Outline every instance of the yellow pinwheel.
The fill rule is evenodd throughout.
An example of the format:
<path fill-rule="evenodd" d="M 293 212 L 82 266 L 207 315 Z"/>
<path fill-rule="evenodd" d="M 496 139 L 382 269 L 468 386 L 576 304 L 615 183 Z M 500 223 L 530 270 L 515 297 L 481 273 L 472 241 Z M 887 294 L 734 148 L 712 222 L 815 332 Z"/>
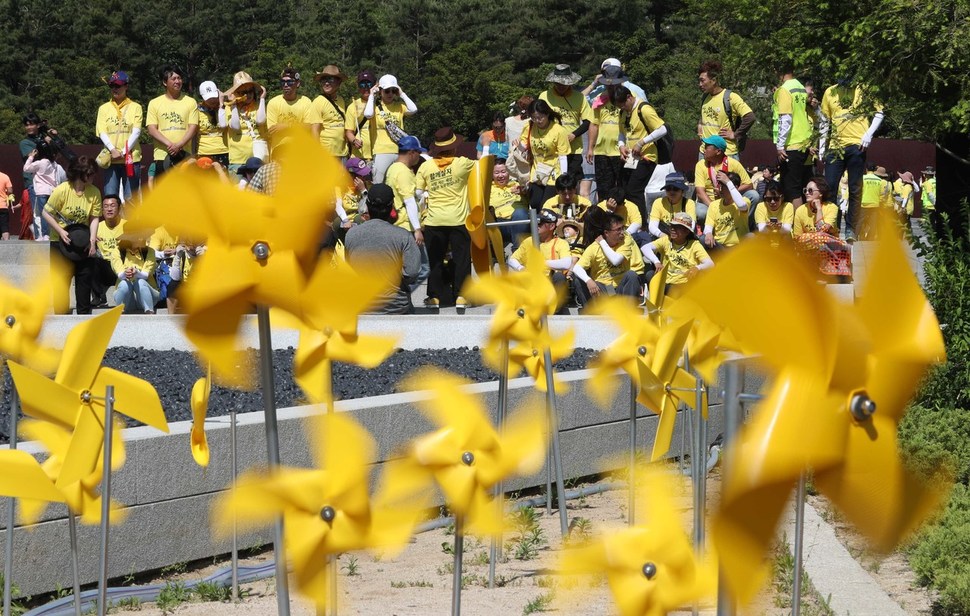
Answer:
<path fill-rule="evenodd" d="M 692 396 L 686 394 L 695 391 L 696 383 L 694 378 L 678 365 L 691 328 L 691 321 L 685 321 L 680 323 L 669 323 L 662 329 L 653 354 L 648 356 L 646 362 L 638 362 L 639 378 L 639 401 L 660 417 L 651 457 L 652 462 L 662 458 L 669 450 L 674 429 L 678 403 L 683 402 L 693 407 L 695 403 Z"/>
<path fill-rule="evenodd" d="M 531 404 L 509 418 L 500 437 L 492 425 L 480 400 L 466 391 L 467 381 L 448 372 L 426 367 L 407 379 L 406 388 L 432 391 L 432 397 L 418 402 L 418 407 L 440 428 L 434 432 L 418 437 L 411 442 L 407 456 L 391 464 L 386 477 L 390 498 L 427 490 L 432 477 L 440 488 L 450 509 L 472 533 L 484 535 L 498 534 L 504 529 L 502 518 L 491 500 L 491 487 L 511 475 L 527 475 L 538 471 L 544 463 L 547 440 L 545 417 L 540 407 Z"/>
<path fill-rule="evenodd" d="M 0 454 L 0 496 L 22 499 L 21 504 L 21 515 L 23 515 L 23 504 L 34 500 L 44 502 L 64 502 L 65 497 L 55 486 L 42 467 L 33 456 L 23 450 L 2 450 Z"/>
<path fill-rule="evenodd" d="M 42 276 L 29 292 L 25 292 L 0 278 L 0 356 L 18 361 L 36 370 L 46 374 L 55 371 L 57 364 L 57 352 L 40 344 L 38 340 L 49 307 L 51 294 L 49 276 Z"/>
<path fill-rule="evenodd" d="M 526 269 L 520 272 L 510 272 L 500 275 L 484 275 L 467 282 L 461 294 L 473 302 L 483 304 L 494 304 L 495 308 L 489 331 L 489 345 L 498 346 L 503 340 L 528 341 L 537 338 L 541 333 L 543 316 L 555 314 L 561 295 L 552 283 L 544 260 L 538 250 L 532 248 L 527 258 Z M 492 365 L 496 369 L 502 369 L 501 365 Z"/>
<path fill-rule="evenodd" d="M 148 193 L 131 224 L 143 226 L 163 225 L 173 234 L 192 238 L 206 233 L 207 252 L 193 269 L 192 276 L 183 289 L 183 298 L 187 311 L 186 333 L 221 382 L 237 386 L 249 386 L 248 376 L 238 368 L 236 342 L 241 317 L 255 304 L 278 307 L 298 316 L 304 286 L 317 261 L 318 247 L 333 216 L 335 187 L 348 184 L 345 169 L 303 130 L 288 132 L 286 147 L 281 149 L 275 166 L 280 176 L 273 196 L 241 190 L 194 166 L 179 167 L 162 178 L 157 187 Z"/>
<path fill-rule="evenodd" d="M 517 376 L 523 369 L 535 380 L 536 388 L 543 393 L 547 392 L 546 370 L 554 367 L 546 367 L 544 349 L 549 348 L 552 362 L 568 357 L 573 351 L 575 336 L 574 330 L 570 329 L 561 336 L 555 337 L 548 333 L 544 332 L 534 339 L 520 342 L 516 344 L 510 349 L 509 356 L 508 374 L 510 378 Z M 494 366 L 501 365 L 501 360 L 496 357 L 497 350 L 490 346 L 483 349 L 483 355 L 488 363 Z M 557 393 L 565 393 L 568 389 L 566 384 L 557 379 L 553 371 L 554 388 Z"/>
<path fill-rule="evenodd" d="M 70 444 L 63 458 L 63 466 L 55 484 L 61 489 L 91 475 L 96 469 L 103 445 L 105 409 L 103 398 L 106 386 L 113 385 L 115 389 L 115 408 L 118 412 L 167 433 L 168 425 L 156 391 L 150 383 L 119 371 L 101 366 L 106 349 L 122 311 L 120 306 L 75 326 L 67 336 L 58 368 L 54 380 L 12 361 L 7 361 L 13 380 L 21 397 L 23 410 L 27 414 L 73 431 Z"/>
<path fill-rule="evenodd" d="M 50 453 L 41 466 L 50 484 L 60 476 L 64 467 L 64 460 L 71 443 L 71 432 L 52 423 L 38 420 L 27 420 L 23 422 L 21 430 L 28 439 L 37 441 Z M 95 471 L 78 481 L 58 489 L 60 496 L 57 500 L 66 502 L 71 511 L 80 516 L 83 523 L 93 525 L 99 524 L 101 520 L 101 504 L 100 489 L 103 472 L 103 459 L 99 458 Z M 30 524 L 38 522 L 51 499 L 25 499 L 21 501 L 20 518 L 23 523 Z M 112 433 L 112 443 L 111 469 L 116 470 L 122 467 L 125 461 L 125 449 L 121 430 L 124 426 L 122 421 L 116 420 L 115 429 Z M 113 523 L 121 523 L 128 513 L 119 503 L 111 502 L 109 521 Z"/>
<path fill-rule="evenodd" d="M 588 388 L 593 400 L 603 407 L 607 406 L 615 394 L 616 372 L 619 368 L 627 373 L 640 391 L 640 365 L 650 367 L 661 331 L 652 319 L 644 317 L 642 310 L 624 298 L 616 297 L 603 297 L 590 306 L 591 313 L 607 316 L 622 331 L 621 335 L 602 351 L 591 364 L 593 374 L 589 381 Z"/>
<path fill-rule="evenodd" d="M 714 319 L 732 330 L 743 345 L 760 354 L 775 375 L 772 387 L 730 453 L 732 473 L 726 477 L 721 507 L 713 522 L 714 539 L 726 562 L 727 579 L 742 600 L 750 598 L 759 585 L 762 560 L 792 488 L 804 471 L 813 470 L 815 484 L 878 549 L 890 549 L 923 521 L 940 502 L 940 495 L 931 485 L 906 472 L 897 450 L 897 428 L 907 403 L 929 365 L 944 359 L 945 350 L 938 323 L 909 266 L 897 239 L 885 239 L 879 243 L 860 302 L 855 307 L 838 304 L 793 254 L 772 248 L 768 240 L 752 241 L 726 257 L 714 274 L 699 281 L 690 293 Z M 786 315 L 793 325 L 783 335 L 750 320 L 753 310 Z M 736 301 L 721 301 L 727 288 Z"/>
<path fill-rule="evenodd" d="M 205 422 L 211 389 L 211 369 L 208 369 L 206 376 L 200 378 L 194 383 L 190 396 L 190 405 L 192 412 L 193 424 L 190 436 L 190 445 L 193 458 L 199 466 L 207 467 L 210 460 L 210 454 L 205 427 Z"/>
<path fill-rule="evenodd" d="M 316 469 L 281 467 L 272 472 L 250 471 L 239 477 L 235 488 L 217 501 L 214 511 L 214 524 L 220 533 L 231 533 L 234 521 L 246 528 L 269 526 L 280 514 L 284 515 L 286 552 L 291 561 L 294 574 L 299 591 L 322 607 L 328 601 L 327 556 L 360 549 L 376 548 L 399 549 L 406 544 L 423 510 L 416 503 L 409 507 L 375 507 L 368 494 L 369 465 L 373 459 L 376 444 L 367 432 L 344 414 L 317 416 L 313 421 L 317 428 L 313 451 Z"/>
<path fill-rule="evenodd" d="M 636 526 L 612 532 L 586 546 L 564 551 L 559 573 L 569 574 L 586 573 L 605 574 L 619 613 L 623 616 L 662 616 L 676 609 L 713 594 L 715 588 L 716 570 L 711 560 L 701 561 L 694 553 L 690 540 L 683 530 L 673 500 L 676 487 L 659 469 L 648 467 L 641 481 L 645 488 L 640 511 L 645 512 L 645 521 Z"/>
<path fill-rule="evenodd" d="M 645 299 L 645 306 L 648 314 L 655 322 L 659 324 L 666 296 L 665 290 L 668 271 L 666 266 L 662 265 L 650 280 L 647 289 L 648 293 Z"/>
<path fill-rule="evenodd" d="M 368 275 L 361 274 L 344 261 L 335 260 L 332 265 L 322 265 L 317 268 L 305 290 L 301 294 L 302 324 L 278 311 L 273 313 L 273 325 L 300 327 L 300 341 L 294 357 L 294 378 L 312 403 L 332 404 L 331 379 L 332 361 L 338 361 L 373 368 L 377 366 L 393 352 L 397 342 L 397 337 L 358 334 L 358 320 L 361 313 L 373 306 L 380 296 L 390 290 L 387 282 L 393 277 L 378 275 L 371 268 Z M 340 301 L 320 301 L 321 297 L 340 298 Z"/>

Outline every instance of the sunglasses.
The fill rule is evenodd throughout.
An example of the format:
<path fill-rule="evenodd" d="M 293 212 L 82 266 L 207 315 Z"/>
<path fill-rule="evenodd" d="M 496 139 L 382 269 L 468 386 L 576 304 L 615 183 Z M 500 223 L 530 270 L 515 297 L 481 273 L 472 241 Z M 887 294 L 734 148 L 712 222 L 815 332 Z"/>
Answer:
<path fill-rule="evenodd" d="M 337 81 L 338 80 L 336 77 L 330 76 L 326 76 L 328 77 L 324 77 L 319 80 L 323 83 L 332 83 Z"/>
<path fill-rule="evenodd" d="M 782 198 L 777 196 L 773 197 L 769 197 L 768 196 L 764 197 L 765 202 L 766 201 L 780 201 L 781 199 Z"/>
<path fill-rule="evenodd" d="M 807 195 L 819 192 L 821 192 L 817 189 L 809 188 L 805 187 L 807 188 L 803 189 L 803 195 Z"/>
<path fill-rule="evenodd" d="M 291 79 L 284 79 L 280 82 L 282 86 L 291 86 L 295 85 L 298 81 Z"/>
<path fill-rule="evenodd" d="M 384 89 L 384 91 L 389 93 L 390 94 L 395 95 L 399 93 L 399 89 L 397 88 L 386 88 L 388 89 Z"/>
<path fill-rule="evenodd" d="M 127 86 L 127 84 L 109 84 L 109 88 L 113 90 L 115 89 L 119 89 Z"/>
<path fill-rule="evenodd" d="M 361 88 L 369 88 L 373 87 L 374 83 L 373 81 L 362 81 L 358 82 L 358 87 Z"/>

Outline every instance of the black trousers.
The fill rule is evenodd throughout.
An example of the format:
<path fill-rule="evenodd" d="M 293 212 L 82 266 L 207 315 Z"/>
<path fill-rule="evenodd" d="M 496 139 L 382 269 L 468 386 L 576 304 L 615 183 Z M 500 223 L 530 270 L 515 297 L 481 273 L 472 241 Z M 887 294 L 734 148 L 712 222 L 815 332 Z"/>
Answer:
<path fill-rule="evenodd" d="M 95 267 L 95 262 L 93 258 L 86 257 L 78 261 L 72 261 L 63 256 L 56 242 L 51 242 L 50 251 L 50 261 L 51 265 L 53 305 L 55 314 L 70 314 L 69 297 L 70 282 L 73 277 L 75 284 L 76 314 L 92 314 L 91 293 Z"/>
<path fill-rule="evenodd" d="M 118 280 L 108 261 L 99 257 L 93 257 L 93 269 L 91 283 L 92 293 L 93 297 L 98 298 L 105 297 L 109 288 L 116 285 Z"/>
<path fill-rule="evenodd" d="M 556 196 L 557 193 L 554 185 L 546 185 L 535 183 L 529 183 L 530 207 L 537 211 L 541 209 L 543 204 L 549 199 Z"/>
<path fill-rule="evenodd" d="M 646 207 L 646 203 L 645 190 L 656 167 L 656 163 L 648 160 L 640 160 L 636 168 L 631 171 L 626 184 L 626 199 L 636 204 L 641 214 L 642 221 L 648 221 L 648 213 Z"/>
<path fill-rule="evenodd" d="M 454 305 L 456 297 L 460 295 L 463 284 L 471 272 L 471 240 L 467 229 L 462 226 L 423 226 L 423 232 L 430 265 L 430 274 L 428 280 L 428 296 L 439 300 L 439 305 L 445 307 Z M 451 252 L 451 275 L 446 275 L 444 263 L 449 247 Z"/>
<path fill-rule="evenodd" d="M 594 155 L 595 178 L 597 189 L 598 200 L 603 201 L 609 198 L 609 193 L 616 187 L 625 187 L 628 178 L 624 165 L 623 160 L 618 156 Z"/>
<path fill-rule="evenodd" d="M 582 166 L 583 162 L 583 154 L 569 154 L 566 156 L 567 160 L 567 172 L 576 179 L 577 183 L 583 179 L 583 170 Z"/>

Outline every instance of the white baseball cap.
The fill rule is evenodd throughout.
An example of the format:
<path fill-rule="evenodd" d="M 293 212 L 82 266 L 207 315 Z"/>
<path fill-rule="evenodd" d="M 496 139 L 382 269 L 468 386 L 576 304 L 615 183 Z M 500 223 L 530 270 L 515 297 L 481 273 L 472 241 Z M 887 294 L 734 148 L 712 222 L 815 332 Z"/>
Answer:
<path fill-rule="evenodd" d="M 395 88 L 399 88 L 399 86 L 396 77 L 390 74 L 387 74 L 380 77 L 378 84 L 381 89 Z"/>
<path fill-rule="evenodd" d="M 199 86 L 199 94 L 202 100 L 207 100 L 219 97 L 219 89 L 213 81 L 204 81 Z"/>
<path fill-rule="evenodd" d="M 601 65 L 601 70 L 609 66 L 622 67 L 622 64 L 619 59 L 613 58 L 606 58 Z"/>

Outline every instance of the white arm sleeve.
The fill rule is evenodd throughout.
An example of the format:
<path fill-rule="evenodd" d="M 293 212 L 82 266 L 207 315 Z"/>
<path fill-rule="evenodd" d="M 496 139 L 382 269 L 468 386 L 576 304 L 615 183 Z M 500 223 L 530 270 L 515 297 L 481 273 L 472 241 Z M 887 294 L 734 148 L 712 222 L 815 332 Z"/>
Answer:
<path fill-rule="evenodd" d="M 220 106 L 220 107 L 217 113 L 218 123 L 219 128 L 227 128 L 227 120 L 224 106 Z"/>
<path fill-rule="evenodd" d="M 782 225 L 782 229 L 786 232 L 791 233 L 792 231 L 792 225 L 787 223 L 783 223 Z"/>
<path fill-rule="evenodd" d="M 776 148 L 780 150 L 784 149 L 787 142 L 788 135 L 792 125 L 792 115 L 788 114 L 779 115 L 778 122 L 778 134 L 776 142 Z"/>
<path fill-rule="evenodd" d="M 818 155 L 820 159 L 824 159 L 826 148 L 828 133 L 830 126 L 829 118 L 820 112 L 819 115 L 819 133 L 820 137 L 819 140 Z"/>
<path fill-rule="evenodd" d="M 265 98 L 260 98 L 260 100 L 257 111 L 256 119 L 256 123 L 260 125 L 266 123 L 266 103 Z"/>
<path fill-rule="evenodd" d="M 655 265 L 660 265 L 661 261 L 656 255 L 650 242 L 641 247 L 641 252 L 646 259 Z"/>
<path fill-rule="evenodd" d="M 748 211 L 748 205 L 741 194 L 733 184 L 734 183 L 728 182 L 727 187 L 735 203 L 740 211 Z"/>
<path fill-rule="evenodd" d="M 132 132 L 129 138 L 127 143 L 129 152 L 133 151 L 137 146 L 138 142 L 141 132 L 141 128 L 137 126 L 132 129 Z"/>
<path fill-rule="evenodd" d="M 567 270 L 571 268 L 572 262 L 572 257 L 567 256 L 562 258 L 556 259 L 547 259 L 545 262 L 547 266 L 551 269 L 560 270 Z"/>
<path fill-rule="evenodd" d="M 648 230 L 653 236 L 658 237 L 661 235 L 660 224 L 660 220 L 650 220 L 648 224 Z"/>
<path fill-rule="evenodd" d="M 713 225 L 705 222 L 705 225 L 703 233 L 705 235 L 709 235 L 713 233 Z"/>
<path fill-rule="evenodd" d="M 405 105 L 406 109 L 405 114 L 410 115 L 416 113 L 418 109 L 414 102 L 405 94 L 403 90 L 400 90 L 400 96 L 402 101 Z"/>
<path fill-rule="evenodd" d="M 667 134 L 667 128 L 665 124 L 664 124 L 652 132 L 641 140 L 641 143 L 645 145 L 653 142 L 663 137 Z"/>
<path fill-rule="evenodd" d="M 760 232 L 764 231 L 768 223 L 760 222 L 758 224 L 757 222 L 758 231 Z"/>
<path fill-rule="evenodd" d="M 576 277 L 583 282 L 586 283 L 591 279 L 584 268 L 578 264 L 574 265 L 572 270 Z"/>
<path fill-rule="evenodd" d="M 867 131 L 866 132 L 871 135 L 874 135 L 879 128 L 884 118 L 884 111 L 877 111 L 874 116 Z"/>
<path fill-rule="evenodd" d="M 413 197 L 409 197 L 404 200 L 405 208 L 409 218 L 412 227 L 415 231 L 421 229 L 420 219 L 416 202 Z"/>
<path fill-rule="evenodd" d="M 600 240 L 599 244 L 609 262 L 613 265 L 616 266 L 622 263 L 625 258 L 623 255 L 616 252 L 611 248 L 605 240 Z"/>
<path fill-rule="evenodd" d="M 379 95 L 372 93 L 368 98 L 367 102 L 363 111 L 364 117 L 369 118 L 373 117 L 375 104 L 374 102 L 375 96 Z"/>
<path fill-rule="evenodd" d="M 114 145 L 112 143 L 109 136 L 106 132 L 100 132 L 99 136 L 105 148 L 109 150 L 114 149 Z"/>
<path fill-rule="evenodd" d="M 562 174 L 565 174 L 568 170 L 568 160 L 566 155 L 559 155 L 559 163 Z"/>
<path fill-rule="evenodd" d="M 637 232 L 641 229 L 642 223 L 634 222 L 629 225 L 626 231 L 629 235 Z"/>
<path fill-rule="evenodd" d="M 233 105 L 230 112 L 229 125 L 232 130 L 237 131 L 241 130 L 240 118 L 237 106 Z"/>
<path fill-rule="evenodd" d="M 335 202 L 335 210 L 337 215 L 342 222 L 347 222 L 348 218 L 342 202 L 342 198 L 337 198 Z"/>
<path fill-rule="evenodd" d="M 510 256 L 507 263 L 510 269 L 517 271 L 521 271 L 526 268 L 516 259 Z"/>
<path fill-rule="evenodd" d="M 706 259 L 696 266 L 700 270 L 712 269 L 715 265 L 713 261 L 710 258 Z"/>

